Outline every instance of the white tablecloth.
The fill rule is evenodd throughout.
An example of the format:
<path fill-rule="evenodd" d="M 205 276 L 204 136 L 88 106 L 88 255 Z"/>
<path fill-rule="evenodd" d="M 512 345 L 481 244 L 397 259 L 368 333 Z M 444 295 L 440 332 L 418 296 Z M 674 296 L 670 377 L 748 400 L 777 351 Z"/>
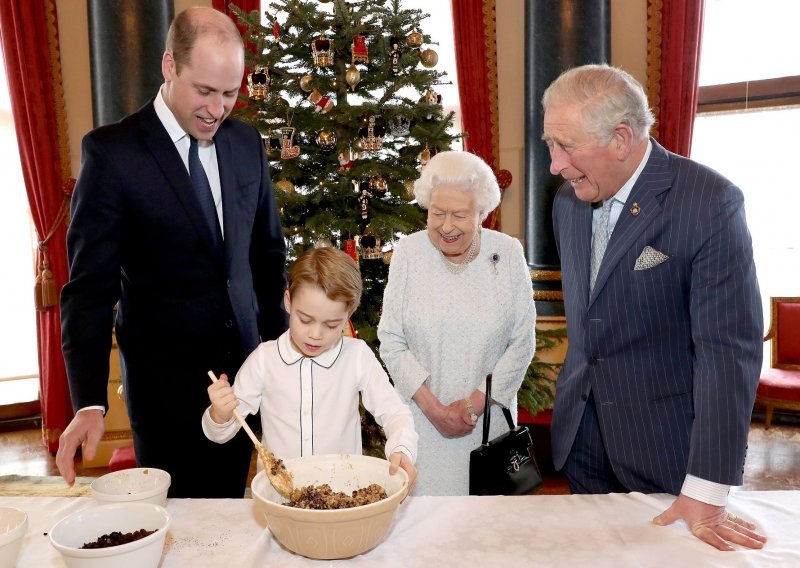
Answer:
<path fill-rule="evenodd" d="M 583 496 L 467 497 L 410 497 L 401 505 L 393 527 L 384 542 L 364 555 L 342 561 L 315 561 L 294 555 L 280 546 L 257 517 L 253 500 L 207 500 L 173 499 L 166 504 L 173 517 L 162 558 L 162 567 L 229 566 L 239 568 L 269 566 L 294 567 L 339 565 L 380 567 L 485 566 L 566 566 L 570 568 L 641 566 L 720 566 L 729 567 L 800 566 L 800 491 L 733 492 L 728 510 L 756 523 L 769 540 L 763 551 L 720 552 L 694 538 L 683 523 L 661 528 L 649 522 L 673 500 L 668 495 L 619 494 Z M 45 534 L 53 524 L 69 513 L 95 505 L 92 498 L 0 497 L 0 506 L 14 506 L 29 513 L 29 527 L 17 567 L 43 568 L 65 566 Z"/>

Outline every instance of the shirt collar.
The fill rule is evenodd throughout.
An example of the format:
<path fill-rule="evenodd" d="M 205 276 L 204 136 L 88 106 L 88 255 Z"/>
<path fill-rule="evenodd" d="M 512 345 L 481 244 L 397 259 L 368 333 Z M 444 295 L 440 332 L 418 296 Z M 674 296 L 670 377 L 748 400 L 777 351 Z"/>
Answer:
<path fill-rule="evenodd" d="M 161 89 L 160 87 L 158 93 L 154 101 L 154 106 L 156 114 L 165 128 L 172 142 L 176 143 L 181 139 L 187 135 L 177 121 L 174 115 L 167 105 L 163 98 Z"/>
<path fill-rule="evenodd" d="M 644 168 L 650 156 L 652 148 L 652 142 L 648 139 L 647 144 L 647 148 L 645 153 L 637 168 L 629 179 L 611 199 L 617 201 L 622 205 L 624 205 L 631 192 L 633 187 Z"/>
<path fill-rule="evenodd" d="M 280 358 L 287 365 L 292 365 L 303 359 L 307 359 L 325 368 L 329 368 L 334 364 L 341 352 L 343 347 L 343 338 L 340 338 L 339 342 L 326 352 L 322 353 L 316 357 L 310 358 L 297 351 L 292 344 L 290 336 L 290 331 L 286 330 L 277 340 L 277 346 Z"/>

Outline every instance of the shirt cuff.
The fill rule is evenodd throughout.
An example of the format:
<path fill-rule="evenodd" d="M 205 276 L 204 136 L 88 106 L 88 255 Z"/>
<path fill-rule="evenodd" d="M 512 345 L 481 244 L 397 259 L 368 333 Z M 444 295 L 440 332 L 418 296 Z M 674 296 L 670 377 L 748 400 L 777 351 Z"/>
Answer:
<path fill-rule="evenodd" d="M 682 488 L 681 493 L 686 496 L 704 503 L 716 506 L 726 506 L 727 504 L 729 491 L 731 486 L 717 483 L 687 474 Z"/>
<path fill-rule="evenodd" d="M 78 413 L 83 411 L 86 410 L 101 410 L 104 416 L 105 416 L 106 412 L 106 410 L 104 406 L 98 405 L 92 405 L 94 406 L 89 406 L 82 408 L 77 411 Z"/>

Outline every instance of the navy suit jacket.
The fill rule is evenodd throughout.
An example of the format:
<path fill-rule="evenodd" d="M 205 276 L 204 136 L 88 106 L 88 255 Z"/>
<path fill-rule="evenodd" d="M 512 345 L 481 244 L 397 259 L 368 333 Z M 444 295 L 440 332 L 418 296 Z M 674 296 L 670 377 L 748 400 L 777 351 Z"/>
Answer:
<path fill-rule="evenodd" d="M 114 307 L 117 303 L 116 330 L 122 363 L 126 400 L 134 434 L 163 432 L 162 416 L 201 436 L 201 414 L 208 405 L 208 369 L 232 374 L 261 340 L 274 339 L 286 329 L 287 317 L 281 302 L 284 289 L 286 251 L 261 137 L 255 128 L 230 118 L 222 123 L 215 137 L 223 202 L 224 246 L 215 247 L 182 159 L 150 103 L 117 123 L 98 128 L 83 138 L 81 170 L 72 200 L 72 219 L 68 233 L 70 279 L 62 292 L 61 304 L 63 348 L 74 408 L 106 404 L 109 355 Z"/>
<path fill-rule="evenodd" d="M 592 204 L 578 200 L 568 182 L 557 193 L 553 207 L 554 231 L 561 259 L 568 337 L 568 353 L 557 382 L 552 428 L 554 466 L 561 469 L 573 444 L 589 392 L 593 393 L 606 452 L 618 479 L 631 491 L 679 493 L 686 474 L 728 485 L 741 484 L 750 418 L 762 360 L 763 315 L 741 190 L 713 170 L 671 153 L 652 140 L 652 152 L 625 205 L 609 241 L 593 291 L 589 293 L 589 270 L 592 230 Z M 638 256 L 647 245 L 670 257 L 665 262 L 645 270 L 633 270 Z"/>

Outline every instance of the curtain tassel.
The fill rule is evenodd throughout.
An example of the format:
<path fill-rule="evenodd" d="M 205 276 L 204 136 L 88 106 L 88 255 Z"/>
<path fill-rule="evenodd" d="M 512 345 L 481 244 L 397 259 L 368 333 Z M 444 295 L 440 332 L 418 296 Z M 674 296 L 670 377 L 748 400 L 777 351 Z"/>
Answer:
<path fill-rule="evenodd" d="M 34 298 L 36 311 L 46 311 L 57 305 L 58 301 L 55 282 L 52 272 L 49 266 L 49 259 L 46 246 L 39 246 L 40 256 L 40 262 L 34 286 Z"/>

